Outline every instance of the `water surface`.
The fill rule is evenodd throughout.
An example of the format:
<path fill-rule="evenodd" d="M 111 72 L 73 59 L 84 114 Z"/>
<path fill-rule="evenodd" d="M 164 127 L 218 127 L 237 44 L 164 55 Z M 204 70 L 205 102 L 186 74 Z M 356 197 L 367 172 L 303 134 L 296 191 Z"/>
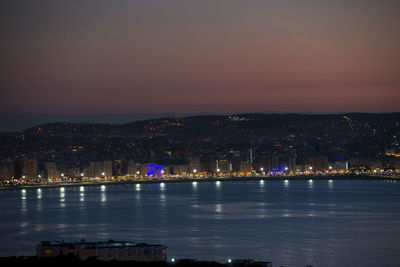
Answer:
<path fill-rule="evenodd" d="M 400 266 L 400 183 L 385 181 L 357 180 L 307 180 L 289 181 L 254 181 L 178 183 L 103 186 L 0 191 L 0 255 L 34 255 L 36 243 L 42 240 L 78 240 L 83 237 L 90 241 L 111 239 L 163 244 L 168 246 L 168 258 L 191 258 L 224 261 L 229 258 L 249 258 L 269 260 L 276 266 L 303 266 L 310 264 L 316 266 Z"/>

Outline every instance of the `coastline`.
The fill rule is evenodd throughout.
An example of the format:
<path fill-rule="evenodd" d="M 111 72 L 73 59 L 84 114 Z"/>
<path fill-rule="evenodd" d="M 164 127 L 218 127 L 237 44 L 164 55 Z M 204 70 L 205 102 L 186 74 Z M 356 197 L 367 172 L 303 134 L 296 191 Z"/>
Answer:
<path fill-rule="evenodd" d="M 86 186 L 117 185 L 142 184 L 167 183 L 178 183 L 201 182 L 231 181 L 257 181 L 262 180 L 273 181 L 296 180 L 307 180 L 311 179 L 316 180 L 385 180 L 400 181 L 400 176 L 374 175 L 355 175 L 295 175 L 273 176 L 257 176 L 237 177 L 233 176 L 223 177 L 190 178 L 173 178 L 151 179 L 132 180 L 110 181 L 86 182 L 66 182 L 56 183 L 36 184 L 20 185 L 0 186 L 0 191 L 7 190 L 31 189 L 44 188 L 74 187 L 82 186 Z"/>

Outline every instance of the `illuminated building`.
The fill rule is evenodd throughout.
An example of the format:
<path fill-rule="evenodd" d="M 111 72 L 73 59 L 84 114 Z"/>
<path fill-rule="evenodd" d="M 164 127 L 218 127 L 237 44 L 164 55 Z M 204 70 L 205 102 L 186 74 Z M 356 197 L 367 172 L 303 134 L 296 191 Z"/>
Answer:
<path fill-rule="evenodd" d="M 192 173 L 193 173 L 195 169 L 197 172 L 201 170 L 200 157 L 189 157 L 188 162 L 189 168 L 189 172 Z"/>
<path fill-rule="evenodd" d="M 14 175 L 14 165 L 12 164 L 3 164 L 1 165 L 0 166 L 0 180 L 11 180 Z"/>
<path fill-rule="evenodd" d="M 239 167 L 239 171 L 241 172 L 245 172 L 246 173 L 251 172 L 251 164 L 247 162 L 244 162 L 240 163 Z"/>
<path fill-rule="evenodd" d="M 45 176 L 50 179 L 55 179 L 59 178 L 59 173 L 55 162 L 46 162 L 45 164 L 44 162 Z"/>
<path fill-rule="evenodd" d="M 85 260 L 91 257 L 95 257 L 99 260 L 104 261 L 116 260 L 121 261 L 154 262 L 167 261 L 167 247 L 163 245 L 154 245 L 143 243 L 139 243 L 135 244 L 127 241 L 116 241 L 110 240 L 106 242 L 86 242 L 83 240 L 80 242 L 72 242 L 68 243 L 64 242 L 55 242 L 43 241 L 39 244 L 36 245 L 36 253 L 37 257 L 53 257 L 61 255 L 77 255 L 81 260 Z"/>
<path fill-rule="evenodd" d="M 37 177 L 38 167 L 38 163 L 36 159 L 28 158 L 24 158 L 23 161 L 22 173 L 22 177 L 25 177 L 25 179 L 36 179 Z"/>
<path fill-rule="evenodd" d="M 148 164 L 147 167 L 147 176 L 161 177 L 163 176 L 164 168 L 163 166 L 159 166 L 154 164 Z"/>

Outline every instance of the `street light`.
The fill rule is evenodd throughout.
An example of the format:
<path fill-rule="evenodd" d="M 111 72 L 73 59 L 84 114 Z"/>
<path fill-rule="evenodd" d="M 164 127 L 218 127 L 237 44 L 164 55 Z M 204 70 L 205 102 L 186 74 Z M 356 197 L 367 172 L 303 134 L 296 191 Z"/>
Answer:
<path fill-rule="evenodd" d="M 198 170 L 194 169 L 193 172 L 196 173 L 197 171 Z"/>
<path fill-rule="evenodd" d="M 102 172 L 102 176 L 106 175 L 105 174 L 105 172 Z"/>
<path fill-rule="evenodd" d="M 313 168 L 314 167 L 310 166 L 309 169 L 312 170 Z"/>
<path fill-rule="evenodd" d="M 220 170 L 221 169 L 217 168 L 217 172 L 220 172 Z"/>

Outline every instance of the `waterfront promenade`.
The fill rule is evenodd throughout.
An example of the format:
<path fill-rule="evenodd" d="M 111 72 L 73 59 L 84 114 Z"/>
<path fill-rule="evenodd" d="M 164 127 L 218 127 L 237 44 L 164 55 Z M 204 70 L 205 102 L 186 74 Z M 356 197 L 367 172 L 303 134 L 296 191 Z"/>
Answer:
<path fill-rule="evenodd" d="M 385 180 L 400 181 L 400 174 L 394 174 L 389 175 L 381 174 L 366 174 L 358 175 L 351 173 L 347 174 L 328 174 L 320 175 L 322 174 L 282 175 L 264 175 L 242 176 L 223 176 L 215 177 L 217 176 L 197 177 L 161 177 L 157 178 L 153 177 L 149 177 L 137 179 L 102 180 L 98 181 L 58 182 L 36 183 L 0 185 L 0 190 L 30 189 L 41 188 L 69 187 L 72 186 L 93 186 L 110 185 L 133 184 L 162 183 L 208 182 L 225 181 L 241 181 L 264 180 L 322 180 Z"/>

